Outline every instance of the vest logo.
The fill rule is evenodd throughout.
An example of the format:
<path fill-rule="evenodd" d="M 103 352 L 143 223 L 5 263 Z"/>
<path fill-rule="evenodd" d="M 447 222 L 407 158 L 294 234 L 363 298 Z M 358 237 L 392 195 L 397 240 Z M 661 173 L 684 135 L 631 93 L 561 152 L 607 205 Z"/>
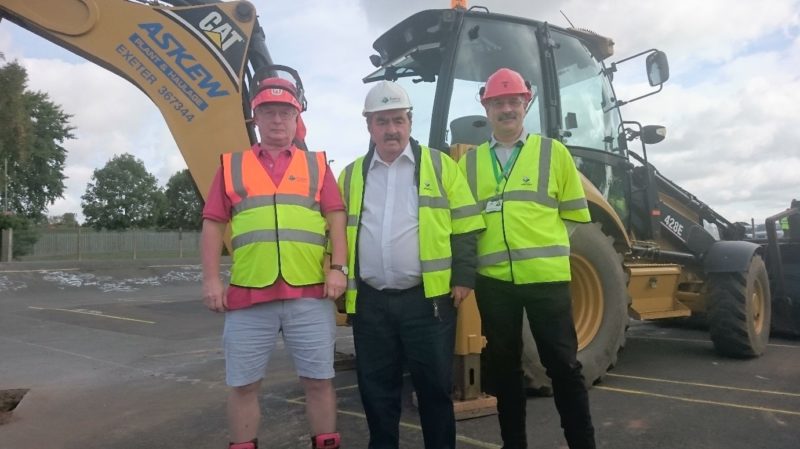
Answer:
<path fill-rule="evenodd" d="M 531 179 L 527 176 L 523 176 L 522 179 L 522 185 L 529 186 L 531 185 Z"/>
<path fill-rule="evenodd" d="M 424 182 L 423 190 L 429 191 L 431 190 L 431 186 L 430 182 Z"/>
<path fill-rule="evenodd" d="M 305 177 L 300 177 L 293 175 L 289 175 L 287 178 L 288 181 L 293 182 L 297 181 L 300 182 L 307 182 L 309 178 Z"/>

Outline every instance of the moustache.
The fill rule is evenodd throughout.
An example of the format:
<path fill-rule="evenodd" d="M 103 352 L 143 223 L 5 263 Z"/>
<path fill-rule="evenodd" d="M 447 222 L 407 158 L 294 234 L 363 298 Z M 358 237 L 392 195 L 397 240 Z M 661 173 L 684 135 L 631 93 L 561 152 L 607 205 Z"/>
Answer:
<path fill-rule="evenodd" d="M 515 112 L 504 112 L 503 114 L 502 112 L 498 118 L 499 120 L 516 119 L 517 117 L 517 113 Z"/>
<path fill-rule="evenodd" d="M 386 142 L 393 140 L 400 142 L 401 138 L 400 134 L 385 134 L 383 140 Z"/>

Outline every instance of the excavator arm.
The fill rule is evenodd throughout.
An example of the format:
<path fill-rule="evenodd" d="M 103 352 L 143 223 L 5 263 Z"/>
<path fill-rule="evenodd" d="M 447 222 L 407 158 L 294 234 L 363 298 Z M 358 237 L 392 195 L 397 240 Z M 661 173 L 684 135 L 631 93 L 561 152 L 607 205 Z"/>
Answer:
<path fill-rule="evenodd" d="M 218 2 L 203 0 L 174 0 L 170 6 L 158 1 L 142 2 L 122 0 L 0 0 L 0 18 L 6 19 L 121 76 L 139 88 L 157 106 L 169 128 L 201 194 L 206 196 L 219 162 L 218 154 L 248 148 L 255 138 L 250 119 L 248 87 L 255 71 L 272 63 L 264 42 L 264 34 L 257 20 L 255 8 L 248 1 Z M 89 85 L 82 85 L 86 95 L 104 95 Z"/>

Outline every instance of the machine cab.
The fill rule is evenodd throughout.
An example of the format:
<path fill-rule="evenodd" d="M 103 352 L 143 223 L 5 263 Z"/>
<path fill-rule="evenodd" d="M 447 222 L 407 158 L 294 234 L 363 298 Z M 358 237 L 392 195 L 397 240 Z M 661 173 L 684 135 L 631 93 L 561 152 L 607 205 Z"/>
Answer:
<path fill-rule="evenodd" d="M 370 58 L 379 69 L 365 78 L 365 83 L 383 79 L 395 80 L 407 90 L 414 105 L 412 135 L 435 149 L 462 151 L 457 145 L 475 146 L 489 139 L 491 131 L 477 93 L 490 74 L 503 66 L 517 71 L 532 84 L 534 94 L 524 124 L 528 133 L 538 133 L 562 141 L 571 151 L 579 169 L 598 190 L 628 228 L 630 191 L 627 173 L 629 164 L 626 152 L 620 147 L 621 119 L 608 71 L 601 61 L 613 53 L 613 41 L 589 32 L 555 27 L 542 22 L 495 14 L 475 8 L 468 10 L 428 10 L 413 15 L 383 34 L 373 45 L 378 53 Z"/>

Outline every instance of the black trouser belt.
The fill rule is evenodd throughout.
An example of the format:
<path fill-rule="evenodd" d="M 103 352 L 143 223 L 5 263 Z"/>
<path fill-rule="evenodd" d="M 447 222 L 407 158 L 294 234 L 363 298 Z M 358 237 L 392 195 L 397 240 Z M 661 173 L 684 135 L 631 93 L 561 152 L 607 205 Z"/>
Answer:
<path fill-rule="evenodd" d="M 384 294 L 393 296 L 397 296 L 405 294 L 423 288 L 422 284 L 417 285 L 409 288 L 403 289 L 392 289 L 394 288 L 377 289 L 364 282 L 362 280 L 360 285 L 371 290 Z"/>

